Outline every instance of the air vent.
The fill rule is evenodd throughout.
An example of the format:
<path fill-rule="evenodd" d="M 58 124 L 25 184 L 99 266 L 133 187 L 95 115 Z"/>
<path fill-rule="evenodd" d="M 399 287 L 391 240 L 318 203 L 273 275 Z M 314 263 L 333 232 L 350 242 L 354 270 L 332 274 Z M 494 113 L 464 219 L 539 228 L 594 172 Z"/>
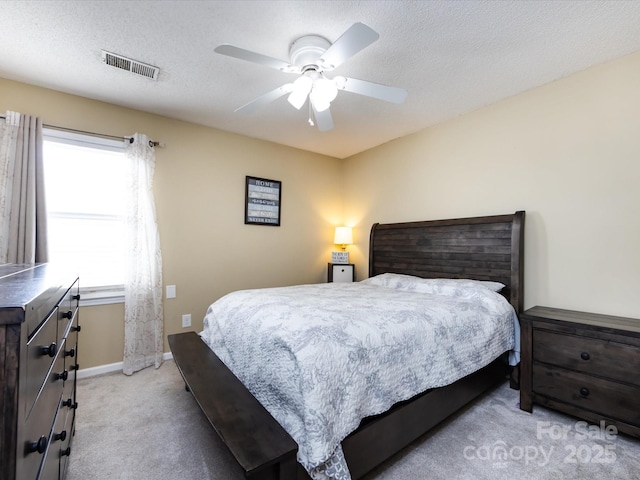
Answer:
<path fill-rule="evenodd" d="M 122 69 L 141 76 L 155 80 L 157 80 L 159 68 L 119 55 L 102 50 L 102 61 L 107 65 Z"/>

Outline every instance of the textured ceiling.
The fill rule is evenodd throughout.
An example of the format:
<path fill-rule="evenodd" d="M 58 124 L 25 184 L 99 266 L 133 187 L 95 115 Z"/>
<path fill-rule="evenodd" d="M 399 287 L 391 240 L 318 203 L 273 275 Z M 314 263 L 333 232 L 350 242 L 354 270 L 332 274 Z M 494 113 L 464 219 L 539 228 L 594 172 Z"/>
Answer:
<path fill-rule="evenodd" d="M 373 0 L 351 1 L 24 1 L 0 0 L 0 77 L 201 124 L 340 158 L 346 157 L 600 63 L 640 50 L 640 0 L 582 1 L 468 1 L 456 0 L 393 1 Z M 335 128 L 325 133 L 307 125 L 307 109 L 295 110 L 284 97 L 248 116 L 233 113 L 236 108 L 289 81 L 295 76 L 214 53 L 218 44 L 228 43 L 287 61 L 290 43 L 306 34 L 318 34 L 333 42 L 355 22 L 364 22 L 379 33 L 381 38 L 331 73 L 404 88 L 409 92 L 405 104 L 393 104 L 341 91 L 331 107 Z M 157 82 L 104 65 L 100 58 L 103 49 L 161 68 Z"/>

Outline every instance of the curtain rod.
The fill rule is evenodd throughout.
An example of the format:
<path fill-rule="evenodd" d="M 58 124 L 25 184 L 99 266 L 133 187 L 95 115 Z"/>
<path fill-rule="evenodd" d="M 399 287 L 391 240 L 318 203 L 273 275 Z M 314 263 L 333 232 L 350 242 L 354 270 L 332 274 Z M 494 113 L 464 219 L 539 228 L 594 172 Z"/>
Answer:
<path fill-rule="evenodd" d="M 134 138 L 125 136 L 118 136 L 87 131 L 52 125 L 42 123 L 44 127 L 57 130 L 70 132 L 75 133 L 85 134 L 98 137 L 127 141 L 130 143 L 134 143 Z M 158 146 L 162 148 L 165 147 L 163 143 L 156 141 L 149 140 L 149 147 L 153 148 Z M 6 119 L 6 115 L 0 114 L 0 118 Z"/>

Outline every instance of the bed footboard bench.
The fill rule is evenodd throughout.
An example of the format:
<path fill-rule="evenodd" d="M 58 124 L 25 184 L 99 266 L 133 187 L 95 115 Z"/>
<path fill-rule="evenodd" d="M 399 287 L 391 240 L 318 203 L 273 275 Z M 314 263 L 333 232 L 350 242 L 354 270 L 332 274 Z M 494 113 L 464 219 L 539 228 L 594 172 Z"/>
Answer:
<path fill-rule="evenodd" d="M 240 381 L 193 331 L 167 336 L 175 363 L 186 384 L 210 423 L 240 465 L 246 478 L 253 480 L 310 480 L 308 474 L 297 462 L 297 444 Z M 365 419 L 358 429 L 341 443 L 353 479 L 358 479 L 483 393 L 507 379 L 508 366 L 505 358 L 500 358 L 482 369 L 447 386 L 430 390 L 406 402 L 402 402 L 383 414 Z"/>
<path fill-rule="evenodd" d="M 191 393 L 220 438 L 230 451 L 244 472 L 245 477 L 252 480 L 288 480 L 295 479 L 297 475 L 297 444 L 280 425 L 226 367 L 223 363 L 208 347 L 194 331 L 167 336 L 175 363 Z"/>

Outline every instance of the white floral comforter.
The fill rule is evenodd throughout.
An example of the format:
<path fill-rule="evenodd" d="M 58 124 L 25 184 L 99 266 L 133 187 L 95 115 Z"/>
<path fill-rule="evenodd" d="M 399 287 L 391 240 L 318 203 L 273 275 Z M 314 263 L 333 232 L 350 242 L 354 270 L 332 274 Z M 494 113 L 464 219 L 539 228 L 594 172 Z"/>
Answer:
<path fill-rule="evenodd" d="M 504 352 L 518 347 L 519 330 L 516 315 L 510 304 L 499 294 L 474 281 L 427 280 L 401 275 L 385 274 L 357 283 L 333 283 L 239 291 L 225 296 L 210 306 L 205 317 L 202 338 L 299 445 L 298 460 L 314 479 L 350 480 L 350 476 L 340 446 L 341 441 L 358 426 L 362 418 L 384 412 L 394 404 L 431 388 L 447 385 L 485 366 Z"/>

